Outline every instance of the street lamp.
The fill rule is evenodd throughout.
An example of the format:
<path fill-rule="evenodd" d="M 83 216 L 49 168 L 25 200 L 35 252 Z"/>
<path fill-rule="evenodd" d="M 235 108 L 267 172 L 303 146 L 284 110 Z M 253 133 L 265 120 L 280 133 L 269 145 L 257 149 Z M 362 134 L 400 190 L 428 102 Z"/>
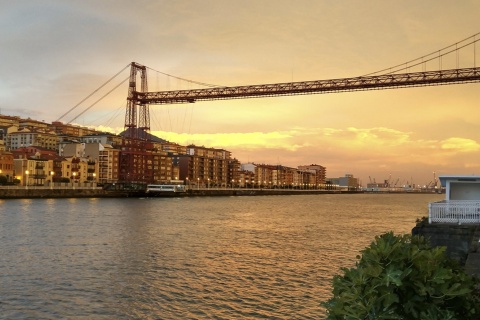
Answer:
<path fill-rule="evenodd" d="M 199 188 L 199 178 L 197 178 L 197 191 Z"/>
<path fill-rule="evenodd" d="M 28 188 L 28 179 L 29 171 L 27 170 L 26 169 L 25 174 L 26 175 L 25 184 L 26 188 Z"/>
<path fill-rule="evenodd" d="M 52 171 L 50 171 L 51 178 L 50 185 L 51 189 L 53 189 L 53 180 L 54 172 Z"/>
<path fill-rule="evenodd" d="M 74 172 L 72 173 L 73 179 L 73 189 L 75 189 L 75 184 L 76 172 Z"/>

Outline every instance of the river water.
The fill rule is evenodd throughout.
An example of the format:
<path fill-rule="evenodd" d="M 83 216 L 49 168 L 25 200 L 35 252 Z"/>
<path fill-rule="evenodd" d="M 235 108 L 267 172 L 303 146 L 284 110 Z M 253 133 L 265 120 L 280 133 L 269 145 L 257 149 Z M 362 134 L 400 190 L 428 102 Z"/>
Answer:
<path fill-rule="evenodd" d="M 345 194 L 341 195 L 314 195 L 234 197 L 91 199 L 46 199 L 0 200 L 0 319 L 321 319 L 326 316 L 320 304 L 331 296 L 331 280 L 341 267 L 352 267 L 358 253 L 378 235 L 391 230 L 397 233 L 410 233 L 417 218 L 428 215 L 427 203 L 440 200 L 445 196 L 432 194 Z"/>

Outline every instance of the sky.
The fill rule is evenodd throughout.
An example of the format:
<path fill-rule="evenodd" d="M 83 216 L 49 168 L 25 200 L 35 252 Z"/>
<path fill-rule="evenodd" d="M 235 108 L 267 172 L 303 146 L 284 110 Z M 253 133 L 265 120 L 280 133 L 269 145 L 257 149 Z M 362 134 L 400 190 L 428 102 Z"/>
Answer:
<path fill-rule="evenodd" d="M 27 117 L 48 122 L 59 120 L 118 133 L 124 129 L 127 83 L 113 89 L 129 76 L 128 68 L 94 96 L 63 117 L 72 108 L 133 61 L 148 67 L 149 91 L 191 89 L 199 87 L 178 78 L 221 86 L 246 85 L 356 77 L 404 63 L 439 50 L 480 32 L 480 1 L 413 0 L 397 1 L 257 0 L 147 1 L 108 0 L 100 1 L 32 0 L 0 1 L 0 114 Z M 186 105 L 150 105 L 151 131 L 157 136 L 183 145 L 192 144 L 229 150 L 239 161 L 291 166 L 318 164 L 326 167 L 328 178 L 354 174 L 364 185 L 370 180 L 427 185 L 438 175 L 480 174 L 480 130 L 479 83 L 442 86 L 314 95 L 200 102 Z M 471 67 L 480 62 L 480 42 L 454 56 L 442 58 L 442 68 Z M 424 67 L 429 70 L 438 70 L 440 62 L 435 61 Z M 109 90 L 113 91 L 96 104 Z"/>

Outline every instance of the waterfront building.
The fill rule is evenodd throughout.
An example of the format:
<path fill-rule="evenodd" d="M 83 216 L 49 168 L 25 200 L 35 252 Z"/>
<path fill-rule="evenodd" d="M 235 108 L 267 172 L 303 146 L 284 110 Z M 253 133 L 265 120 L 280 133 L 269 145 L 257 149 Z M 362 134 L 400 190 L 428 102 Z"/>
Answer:
<path fill-rule="evenodd" d="M 8 182 L 12 182 L 14 178 L 14 158 L 12 153 L 7 151 L 3 150 L 0 150 L 0 175 L 1 175 L 6 177 Z"/>
<path fill-rule="evenodd" d="M 88 182 L 92 182 L 94 176 L 96 164 L 94 161 L 87 158 L 69 157 L 65 157 L 63 168 L 63 176 L 69 178 L 71 182 L 75 184 Z"/>
<path fill-rule="evenodd" d="M 239 172 L 238 170 L 239 182 L 239 186 L 242 188 L 250 188 L 253 186 L 253 182 L 255 179 L 255 177 L 254 172 L 253 172 L 246 170 L 240 170 Z"/>
<path fill-rule="evenodd" d="M 64 142 L 60 144 L 60 155 L 66 157 L 73 157 L 81 159 L 88 164 L 86 182 L 109 183 L 118 182 L 119 162 L 119 156 L 120 150 L 114 148 L 110 145 L 96 142 L 92 143 Z"/>
<path fill-rule="evenodd" d="M 231 152 L 223 149 L 209 148 L 190 145 L 186 147 L 186 155 L 178 155 L 179 173 L 179 180 L 189 181 L 188 184 L 200 186 L 222 186 L 226 187 L 228 183 L 229 162 L 231 161 Z"/>
<path fill-rule="evenodd" d="M 242 181 L 242 178 L 240 174 L 241 169 L 241 165 L 240 161 L 235 158 L 229 160 L 228 165 L 228 175 L 227 180 L 228 180 L 231 187 L 240 187 L 245 185 L 245 180 Z"/>
<path fill-rule="evenodd" d="M 120 156 L 120 150 L 112 147 L 111 145 L 105 144 L 101 144 L 102 148 L 99 148 L 98 163 L 98 183 L 104 184 L 105 183 L 110 183 L 117 182 L 119 178 Z"/>
<path fill-rule="evenodd" d="M 46 153 L 48 154 L 42 154 L 42 158 L 46 159 L 52 162 L 53 166 L 53 169 L 47 173 L 51 176 L 51 182 L 64 182 L 65 178 L 63 175 L 62 167 L 63 169 L 63 164 L 66 160 L 62 157 L 56 154 L 50 154 Z"/>
<path fill-rule="evenodd" d="M 41 155 L 38 155 L 31 157 L 14 159 L 15 178 L 19 180 L 21 185 L 26 186 L 44 186 L 47 182 L 52 183 L 53 176 L 49 173 L 53 172 L 53 161 L 43 157 Z"/>
<path fill-rule="evenodd" d="M 298 169 L 311 172 L 315 174 L 315 180 L 312 184 L 319 185 L 325 184 L 326 180 L 326 167 L 320 165 L 314 164 L 310 164 L 312 165 L 304 165 L 298 166 Z"/>
<path fill-rule="evenodd" d="M 337 185 L 340 187 L 346 188 L 349 190 L 355 190 L 360 187 L 359 181 L 357 177 L 356 179 L 352 174 L 345 174 L 345 176 L 343 177 L 334 178 L 330 178 L 327 180 L 331 183 L 329 184 Z M 378 184 L 374 186 L 376 187 L 374 188 L 378 188 Z"/>
<path fill-rule="evenodd" d="M 256 182 L 257 186 L 265 188 L 271 187 L 273 179 L 272 180 L 273 175 L 273 171 L 277 168 L 273 165 L 261 164 L 257 164 L 255 167 L 255 172 Z"/>
<path fill-rule="evenodd" d="M 301 188 L 303 187 L 304 179 L 304 173 L 308 172 L 298 169 L 297 169 L 294 171 L 293 180 L 293 187 L 296 188 Z"/>
<path fill-rule="evenodd" d="M 180 175 L 179 168 L 179 161 L 178 157 L 172 156 L 168 152 L 164 151 L 157 151 L 153 153 L 153 165 L 154 183 L 162 183 L 166 184 L 170 183 L 172 179 L 177 180 Z M 174 167 L 174 162 L 178 163 Z M 174 170 L 173 168 L 177 168 Z"/>
<path fill-rule="evenodd" d="M 87 159 L 87 164 L 90 163 L 90 166 L 88 174 L 87 181 L 91 182 L 91 181 L 103 184 L 104 183 L 112 183 L 118 181 L 119 165 L 119 158 L 120 150 L 114 148 L 110 145 L 96 142 L 97 143 L 83 143 L 83 157 Z"/>

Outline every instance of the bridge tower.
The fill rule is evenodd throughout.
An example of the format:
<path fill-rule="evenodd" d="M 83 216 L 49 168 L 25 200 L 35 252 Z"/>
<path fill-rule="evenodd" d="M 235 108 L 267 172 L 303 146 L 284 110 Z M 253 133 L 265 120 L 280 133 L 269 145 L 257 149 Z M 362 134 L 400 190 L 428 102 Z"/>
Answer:
<path fill-rule="evenodd" d="M 122 148 L 120 156 L 119 181 L 124 182 L 151 183 L 153 179 L 153 165 L 152 144 L 149 140 L 150 122 L 149 105 L 139 101 L 137 87 L 137 78 L 140 74 L 140 92 L 148 92 L 146 67 L 132 61 L 131 66 L 128 91 L 124 130 L 122 144 Z"/>

